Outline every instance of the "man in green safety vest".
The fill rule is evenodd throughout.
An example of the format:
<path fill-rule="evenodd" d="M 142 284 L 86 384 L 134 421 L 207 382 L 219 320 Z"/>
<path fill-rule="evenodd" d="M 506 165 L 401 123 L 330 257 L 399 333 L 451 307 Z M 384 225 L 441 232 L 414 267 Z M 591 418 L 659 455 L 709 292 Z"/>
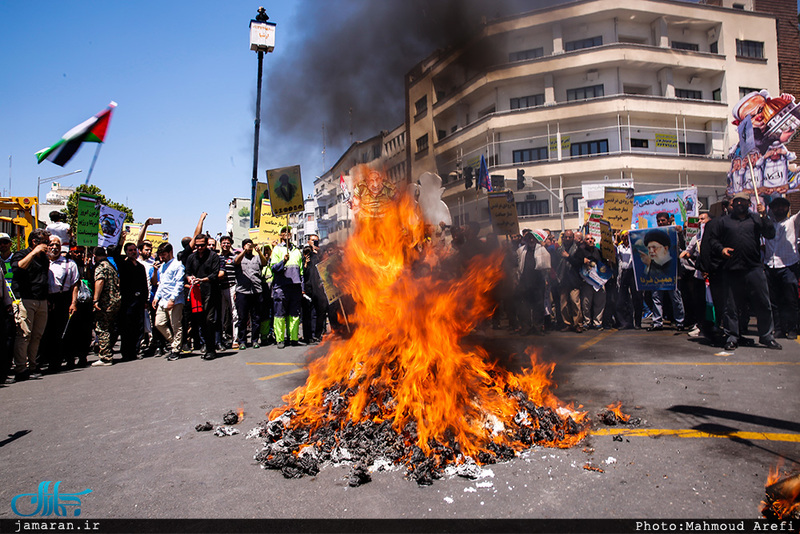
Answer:
<path fill-rule="evenodd" d="M 290 243 L 291 231 L 290 227 L 286 226 L 280 229 L 280 244 L 274 247 L 270 260 L 270 265 L 273 275 L 272 295 L 274 306 L 274 331 L 278 349 L 283 349 L 285 345 L 287 322 L 288 317 L 289 340 L 291 345 L 299 345 L 299 330 L 301 310 L 301 304 L 303 296 L 302 287 L 303 276 L 302 267 L 303 260 L 301 251 Z"/>

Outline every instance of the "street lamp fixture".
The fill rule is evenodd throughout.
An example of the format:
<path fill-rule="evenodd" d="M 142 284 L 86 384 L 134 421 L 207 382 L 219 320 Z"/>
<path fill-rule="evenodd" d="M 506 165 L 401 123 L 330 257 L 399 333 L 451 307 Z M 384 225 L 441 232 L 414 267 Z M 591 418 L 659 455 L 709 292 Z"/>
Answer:
<path fill-rule="evenodd" d="M 264 7 L 259 7 L 256 18 L 250 21 L 250 49 L 257 52 L 258 58 L 257 93 L 255 125 L 254 142 L 253 170 L 251 188 L 250 228 L 254 227 L 254 219 L 258 173 L 258 157 L 260 126 L 260 115 L 262 84 L 263 60 L 264 54 L 274 51 L 274 45 L 276 24 L 268 22 L 269 18 Z"/>

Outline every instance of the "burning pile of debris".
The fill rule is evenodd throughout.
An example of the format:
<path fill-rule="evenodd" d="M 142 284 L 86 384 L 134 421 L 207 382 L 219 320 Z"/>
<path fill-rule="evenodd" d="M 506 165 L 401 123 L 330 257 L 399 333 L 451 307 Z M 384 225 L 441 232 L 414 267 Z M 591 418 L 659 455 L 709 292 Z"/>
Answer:
<path fill-rule="evenodd" d="M 551 393 L 553 364 L 539 363 L 533 353 L 529 351 L 530 368 L 517 375 L 493 360 L 483 347 L 466 344 L 463 339 L 492 311 L 490 292 L 502 275 L 500 257 L 475 256 L 462 267 L 452 267 L 443 248 L 428 240 L 425 223 L 420 219 L 411 200 L 404 197 L 384 210 L 380 218 L 360 218 L 355 234 L 347 242 L 341 270 L 348 276 L 335 282 L 357 303 L 349 323 L 358 325 L 348 339 L 331 338 L 325 341 L 326 355 L 310 363 L 307 383 L 283 398 L 287 405 L 273 410 L 255 435 L 265 439 L 264 449 L 255 457 L 265 468 L 280 469 L 286 478 L 317 474 L 322 463 L 349 461 L 353 466 L 350 482 L 354 486 L 369 480 L 369 468 L 388 463 L 406 465 L 409 476 L 421 484 L 430 484 L 449 465 L 486 464 L 508 459 L 532 445 L 568 447 L 580 442 L 586 433 L 585 414 L 563 404 Z"/>
<path fill-rule="evenodd" d="M 800 471 L 790 475 L 785 473 L 780 475 L 780 467 L 770 471 L 765 490 L 767 495 L 762 503 L 761 513 L 764 517 L 771 520 L 783 520 L 800 519 Z"/>
<path fill-rule="evenodd" d="M 607 426 L 614 426 L 626 424 L 630 426 L 638 426 L 642 424 L 642 420 L 639 418 L 631 416 L 622 412 L 621 408 L 622 404 L 620 400 L 609 405 L 602 411 L 597 414 L 597 416 L 601 422 Z"/>

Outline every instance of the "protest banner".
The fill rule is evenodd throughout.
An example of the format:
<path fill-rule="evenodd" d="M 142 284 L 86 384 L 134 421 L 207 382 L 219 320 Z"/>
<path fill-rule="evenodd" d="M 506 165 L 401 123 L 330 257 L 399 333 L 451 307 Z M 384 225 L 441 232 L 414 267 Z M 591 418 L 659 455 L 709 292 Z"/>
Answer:
<path fill-rule="evenodd" d="M 519 226 L 517 210 L 513 192 L 507 191 L 497 191 L 488 194 L 488 202 L 493 231 L 498 235 L 515 235 L 519 233 Z"/>
<path fill-rule="evenodd" d="M 164 232 L 152 230 L 148 230 L 145 235 L 145 239 L 152 243 L 153 250 L 156 250 L 161 243 L 169 241 L 169 232 Z"/>
<path fill-rule="evenodd" d="M 260 229 L 258 228 L 250 228 L 249 231 L 249 237 L 253 242 L 256 246 L 262 244 L 260 240 Z"/>
<path fill-rule="evenodd" d="M 613 231 L 609 222 L 605 220 L 599 220 L 598 222 L 600 226 L 600 240 L 595 242 L 599 244 L 601 252 L 601 256 L 612 268 L 616 268 L 616 249 L 614 244 Z"/>
<path fill-rule="evenodd" d="M 76 233 L 76 244 L 79 246 L 90 247 L 98 245 L 98 233 L 100 210 L 100 205 L 96 196 L 87 193 L 83 193 L 79 196 L 77 208 Z"/>
<path fill-rule="evenodd" d="M 631 227 L 633 212 L 634 189 L 629 188 L 606 187 L 604 191 L 604 196 L 603 219 L 607 221 L 613 230 L 629 230 Z"/>
<path fill-rule="evenodd" d="M 299 165 L 294 166 L 267 170 L 267 178 L 269 193 L 269 197 L 272 209 L 272 214 L 276 216 L 285 216 L 289 214 L 304 211 L 305 207 L 302 186 L 301 174 Z"/>
<path fill-rule="evenodd" d="M 271 246 L 275 243 L 280 241 L 280 228 L 286 226 L 285 218 L 281 217 L 277 217 L 272 214 L 271 204 L 269 198 L 262 200 L 258 230 L 258 241 L 254 237 L 254 242 L 261 244 L 267 244 Z"/>
<path fill-rule="evenodd" d="M 661 212 L 666 212 L 675 218 L 674 225 L 685 226 L 688 216 L 698 216 L 697 187 L 691 187 L 684 190 L 663 191 L 658 193 L 634 194 L 632 214 L 632 227 L 637 229 L 657 227 L 656 215 Z M 604 213 L 604 199 L 595 199 L 587 201 L 588 209 Z"/>
<path fill-rule="evenodd" d="M 637 290 L 641 291 L 664 290 L 671 290 L 675 289 L 677 281 L 678 259 L 677 230 L 675 226 L 646 229 L 632 230 L 629 235 L 632 251 L 634 274 Z"/>
<path fill-rule="evenodd" d="M 118 245 L 126 216 L 126 213 L 101 204 L 99 211 L 98 245 L 105 247 Z"/>

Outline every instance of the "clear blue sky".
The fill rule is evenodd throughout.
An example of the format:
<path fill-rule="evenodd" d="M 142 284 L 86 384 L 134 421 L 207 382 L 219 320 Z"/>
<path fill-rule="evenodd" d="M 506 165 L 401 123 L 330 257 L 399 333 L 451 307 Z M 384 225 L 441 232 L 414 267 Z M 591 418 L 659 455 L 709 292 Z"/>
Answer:
<path fill-rule="evenodd" d="M 224 230 L 228 203 L 234 196 L 249 197 L 252 171 L 257 62 L 256 53 L 249 50 L 249 26 L 259 2 L 197 0 L 190 2 L 138 0 L 134 2 L 49 2 L 9 1 L 0 3 L 0 48 L 3 52 L 0 92 L 0 152 L 3 156 L 0 191 L 9 192 L 9 156 L 11 156 L 11 195 L 35 196 L 38 177 L 46 178 L 79 169 L 85 172 L 63 179 L 64 186 L 83 184 L 97 144 L 86 144 L 64 168 L 46 161 L 38 166 L 33 153 L 56 142 L 68 130 L 103 109 L 112 99 L 118 103 L 91 180 L 107 197 L 132 207 L 137 221 L 160 216 L 173 241 L 191 232 L 202 210 L 210 213 L 205 227 L 213 234 Z M 321 170 L 321 134 L 306 154 L 286 144 L 270 152 L 272 132 L 269 117 L 262 114 L 260 181 L 265 169 L 302 163 L 307 193 L 314 178 Z M 278 24 L 275 53 L 265 56 L 264 105 L 269 98 L 276 58 L 295 47 L 305 31 L 297 13 L 300 2 L 279 2 L 265 5 L 271 20 Z M 42 184 L 42 197 L 50 189 Z"/>

